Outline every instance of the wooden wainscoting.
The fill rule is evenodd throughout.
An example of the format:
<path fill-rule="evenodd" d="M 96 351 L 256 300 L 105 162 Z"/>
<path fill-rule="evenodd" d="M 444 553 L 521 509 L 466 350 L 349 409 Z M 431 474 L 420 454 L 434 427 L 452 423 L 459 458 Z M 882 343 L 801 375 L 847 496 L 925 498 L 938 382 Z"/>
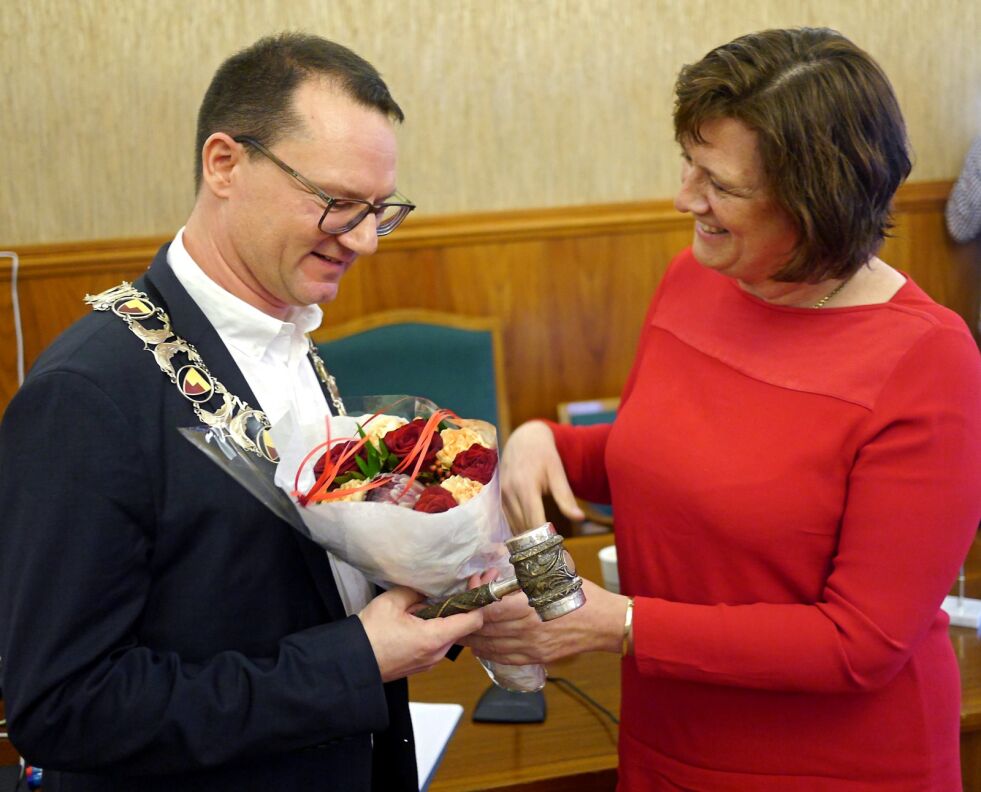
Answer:
<path fill-rule="evenodd" d="M 668 200 L 639 203 L 412 218 L 396 234 L 382 241 L 379 254 L 359 262 L 346 276 L 338 300 L 326 308 L 328 322 L 344 322 L 368 313 L 405 307 L 501 318 L 512 425 L 537 416 L 554 417 L 557 403 L 618 394 L 628 372 L 649 298 L 674 254 L 691 241 L 691 220 L 675 211 Z M 15 247 L 20 257 L 19 292 L 27 366 L 56 335 L 86 311 L 82 296 L 139 276 L 164 238 Z M 980 268 L 970 259 L 979 249 L 952 245 L 943 226 L 943 208 L 950 182 L 906 184 L 897 196 L 895 237 L 888 241 L 882 254 L 887 261 L 912 275 L 935 299 L 953 308 L 974 326 L 978 313 Z M 0 411 L 17 388 L 9 260 L 2 259 L 0 271 Z"/>

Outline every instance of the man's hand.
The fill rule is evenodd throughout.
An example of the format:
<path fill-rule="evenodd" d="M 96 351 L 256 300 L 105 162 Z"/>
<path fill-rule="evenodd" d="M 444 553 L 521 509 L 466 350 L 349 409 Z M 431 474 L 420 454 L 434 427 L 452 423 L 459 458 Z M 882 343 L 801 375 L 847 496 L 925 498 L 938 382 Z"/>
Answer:
<path fill-rule="evenodd" d="M 395 587 L 376 597 L 358 614 L 373 650 L 384 682 L 390 681 L 428 670 L 441 660 L 452 645 L 483 625 L 482 610 L 446 617 L 424 620 L 412 615 L 410 608 L 424 599 L 421 595 L 409 588 Z"/>
<path fill-rule="evenodd" d="M 546 521 L 542 495 L 550 493 L 561 512 L 574 521 L 581 521 L 586 517 L 579 507 L 571 490 L 549 426 L 539 421 L 532 421 L 522 425 L 512 433 L 503 452 L 501 466 L 502 501 L 509 524 L 515 534 L 538 527 Z"/>
<path fill-rule="evenodd" d="M 529 606 L 523 592 L 512 594 L 484 608 L 484 627 L 477 632 L 460 640 L 461 644 L 471 647 L 476 656 L 503 664 L 520 665 L 550 662 L 587 651 L 601 651 L 620 652 L 628 598 L 607 591 L 587 580 L 583 580 L 583 590 L 586 595 L 586 605 L 555 620 L 542 622 L 536 611 Z"/>

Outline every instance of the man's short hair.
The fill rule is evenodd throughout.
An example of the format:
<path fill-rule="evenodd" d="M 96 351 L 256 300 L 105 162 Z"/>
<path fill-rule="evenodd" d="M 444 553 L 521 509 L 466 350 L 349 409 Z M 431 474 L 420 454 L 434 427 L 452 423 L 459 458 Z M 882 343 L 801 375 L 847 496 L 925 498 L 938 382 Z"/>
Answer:
<path fill-rule="evenodd" d="M 851 275 L 876 253 L 891 226 L 890 204 L 896 189 L 909 174 L 911 165 L 904 121 L 890 83 L 876 61 L 838 32 L 826 29 L 805 28 L 789 30 L 769 30 L 743 36 L 713 50 L 696 63 L 683 67 L 675 85 L 674 133 L 678 143 L 702 143 L 699 133 L 704 122 L 722 118 L 735 118 L 755 131 L 771 194 L 796 222 L 801 237 L 790 261 L 773 277 L 788 282 L 814 282 Z"/>
<path fill-rule="evenodd" d="M 404 118 L 402 110 L 392 97 L 386 84 L 373 66 L 348 48 L 317 36 L 299 33 L 284 33 L 262 39 L 226 60 L 215 73 L 199 109 L 196 137 L 195 188 L 200 189 L 202 174 L 202 152 L 205 141 L 215 132 L 225 132 L 231 136 L 248 135 L 268 147 L 301 126 L 301 119 L 295 114 L 292 103 L 296 88 L 306 80 L 319 77 L 331 83 L 363 106 L 375 109 L 400 123 Z M 248 156 L 259 156 L 249 147 Z"/>

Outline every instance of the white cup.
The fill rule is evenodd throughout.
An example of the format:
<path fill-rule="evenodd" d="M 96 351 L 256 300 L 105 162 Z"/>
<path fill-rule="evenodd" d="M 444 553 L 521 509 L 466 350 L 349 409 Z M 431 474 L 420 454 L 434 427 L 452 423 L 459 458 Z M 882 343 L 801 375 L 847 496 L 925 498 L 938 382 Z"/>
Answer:
<path fill-rule="evenodd" d="M 604 588 L 611 592 L 620 593 L 616 548 L 614 544 L 601 549 L 598 554 L 601 568 Z"/>

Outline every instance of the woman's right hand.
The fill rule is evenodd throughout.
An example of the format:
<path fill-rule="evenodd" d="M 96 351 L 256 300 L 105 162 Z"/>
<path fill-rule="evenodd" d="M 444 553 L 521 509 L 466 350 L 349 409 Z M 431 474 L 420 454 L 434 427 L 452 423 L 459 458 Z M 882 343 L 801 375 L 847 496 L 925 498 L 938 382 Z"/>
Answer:
<path fill-rule="evenodd" d="M 542 525 L 546 521 L 542 496 L 547 493 L 551 495 L 561 512 L 571 520 L 580 521 L 585 517 L 578 505 L 570 488 L 550 427 L 541 421 L 531 421 L 520 426 L 511 435 L 503 452 L 501 466 L 502 502 L 511 530 L 516 534 Z"/>

